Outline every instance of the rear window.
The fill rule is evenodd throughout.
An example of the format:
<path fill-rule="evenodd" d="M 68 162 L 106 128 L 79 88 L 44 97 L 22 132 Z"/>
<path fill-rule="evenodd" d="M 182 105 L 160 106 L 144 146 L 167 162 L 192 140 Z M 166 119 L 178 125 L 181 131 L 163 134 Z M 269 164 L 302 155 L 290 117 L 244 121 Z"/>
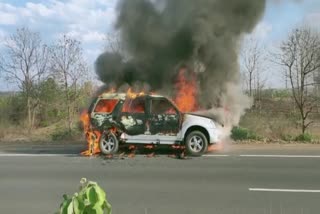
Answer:
<path fill-rule="evenodd" d="M 99 100 L 95 108 L 94 112 L 99 113 L 111 113 L 114 109 L 116 105 L 118 102 L 118 100 L 116 99 L 102 99 L 100 100 Z"/>

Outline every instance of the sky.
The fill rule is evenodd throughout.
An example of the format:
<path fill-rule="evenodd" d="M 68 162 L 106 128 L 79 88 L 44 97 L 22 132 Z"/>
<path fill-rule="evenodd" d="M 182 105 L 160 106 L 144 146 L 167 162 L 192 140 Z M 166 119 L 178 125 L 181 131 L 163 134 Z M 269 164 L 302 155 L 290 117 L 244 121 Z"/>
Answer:
<path fill-rule="evenodd" d="M 43 40 L 47 43 L 51 43 L 59 38 L 63 33 L 80 40 L 82 43 L 85 57 L 90 65 L 92 74 L 94 73 L 93 68 L 94 62 L 97 57 L 104 49 L 106 45 L 106 35 L 112 33 L 117 14 L 116 8 L 118 0 L 28 0 L 0 0 L 0 52 L 4 39 L 14 32 L 16 28 L 27 26 L 30 30 L 40 32 Z M 320 29 L 320 0 L 267 0 L 266 11 L 262 18 L 250 36 L 261 42 L 266 48 L 275 47 L 283 40 L 293 28 L 302 24 L 307 24 Z M 283 86 L 283 82 L 281 78 L 275 78 L 274 72 L 280 72 L 273 68 L 268 70 L 268 87 L 279 87 Z M 0 80 L 0 90 L 4 91 L 14 89 L 14 86 L 7 83 L 3 80 Z"/>

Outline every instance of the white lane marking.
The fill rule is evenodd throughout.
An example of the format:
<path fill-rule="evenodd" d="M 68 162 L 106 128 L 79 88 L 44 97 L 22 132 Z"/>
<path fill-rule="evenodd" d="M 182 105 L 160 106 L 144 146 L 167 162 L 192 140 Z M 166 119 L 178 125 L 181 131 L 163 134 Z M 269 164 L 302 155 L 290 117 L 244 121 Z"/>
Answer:
<path fill-rule="evenodd" d="M 75 154 L 30 154 L 20 153 L 22 154 L 16 153 L 0 153 L 0 157 L 56 157 L 73 156 L 79 156 Z"/>
<path fill-rule="evenodd" d="M 260 188 L 249 188 L 249 191 L 253 191 L 270 192 L 288 192 L 305 193 L 320 193 L 320 190 L 315 190 L 299 189 L 276 189 Z"/>
<path fill-rule="evenodd" d="M 213 154 L 209 154 L 211 155 L 201 155 L 204 157 L 228 157 L 231 155 L 224 155 L 220 154 L 222 155 L 216 154 L 217 155 Z"/>
<path fill-rule="evenodd" d="M 269 157 L 284 158 L 320 158 L 320 155 L 250 155 L 244 154 L 246 155 L 238 155 L 241 157 Z"/>

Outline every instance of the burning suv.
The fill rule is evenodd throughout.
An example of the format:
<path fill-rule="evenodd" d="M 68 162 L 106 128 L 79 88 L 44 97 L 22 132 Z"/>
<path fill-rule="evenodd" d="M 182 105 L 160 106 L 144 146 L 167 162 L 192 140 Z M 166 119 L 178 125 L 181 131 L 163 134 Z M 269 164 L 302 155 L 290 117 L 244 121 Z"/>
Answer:
<path fill-rule="evenodd" d="M 209 118 L 188 113 L 182 113 L 168 98 L 158 95 L 148 95 L 142 94 L 135 96 L 128 96 L 127 94 L 115 93 L 104 93 L 95 99 L 92 103 L 88 111 L 90 121 L 90 125 L 94 130 L 98 130 L 101 134 L 99 142 L 100 151 L 104 154 L 113 154 L 117 152 L 120 144 L 170 145 L 184 145 L 189 155 L 197 156 L 201 155 L 207 151 L 209 145 L 218 142 L 219 136 L 218 124 Z"/>

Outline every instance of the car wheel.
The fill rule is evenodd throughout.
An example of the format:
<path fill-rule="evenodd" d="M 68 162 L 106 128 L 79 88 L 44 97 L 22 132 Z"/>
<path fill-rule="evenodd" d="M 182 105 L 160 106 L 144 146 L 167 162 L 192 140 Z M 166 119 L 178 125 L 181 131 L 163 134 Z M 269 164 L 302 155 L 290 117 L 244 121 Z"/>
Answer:
<path fill-rule="evenodd" d="M 185 141 L 186 150 L 189 155 L 194 156 L 200 156 L 207 151 L 208 145 L 208 141 L 205 135 L 200 131 L 192 131 L 186 136 Z"/>
<path fill-rule="evenodd" d="M 99 145 L 100 147 L 101 153 L 106 154 L 104 155 L 114 154 L 118 152 L 119 148 L 119 142 L 117 138 L 113 133 L 109 132 L 110 133 L 106 133 L 101 136 Z"/>

